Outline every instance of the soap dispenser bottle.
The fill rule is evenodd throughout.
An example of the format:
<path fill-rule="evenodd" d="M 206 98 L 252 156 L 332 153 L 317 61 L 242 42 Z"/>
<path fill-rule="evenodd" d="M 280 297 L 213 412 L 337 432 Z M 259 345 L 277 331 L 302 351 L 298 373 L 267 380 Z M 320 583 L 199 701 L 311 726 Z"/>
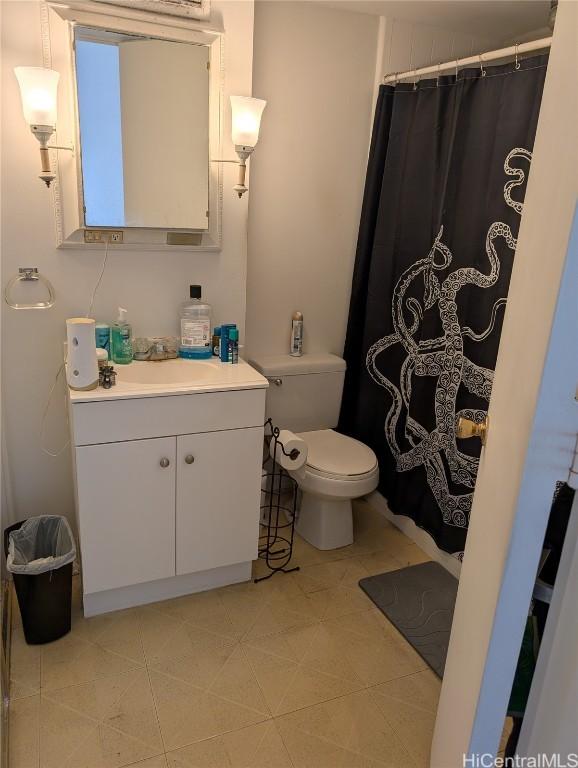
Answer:
<path fill-rule="evenodd" d="M 113 363 L 122 364 L 128 364 L 132 362 L 133 358 L 132 333 L 132 326 L 126 321 L 127 310 L 119 306 L 119 315 L 117 321 L 112 325 L 111 332 L 111 351 Z"/>

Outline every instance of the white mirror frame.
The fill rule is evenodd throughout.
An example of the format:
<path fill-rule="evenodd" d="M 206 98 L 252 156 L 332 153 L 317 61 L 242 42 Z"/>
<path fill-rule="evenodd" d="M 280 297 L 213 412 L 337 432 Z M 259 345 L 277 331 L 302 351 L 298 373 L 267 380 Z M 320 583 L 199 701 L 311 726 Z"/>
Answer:
<path fill-rule="evenodd" d="M 84 230 L 123 231 L 123 248 L 137 250 L 217 251 L 221 249 L 223 189 L 222 164 L 210 160 L 222 157 L 222 125 L 224 78 L 224 36 L 222 30 L 208 29 L 204 23 L 180 17 L 156 14 L 122 6 L 105 6 L 90 0 L 69 1 L 66 6 L 54 0 L 42 4 L 41 19 L 43 65 L 61 72 L 58 107 L 57 131 L 51 143 L 55 145 L 73 145 L 73 152 L 51 150 L 51 164 L 56 177 L 52 184 L 57 248 L 102 248 L 99 244 L 85 243 Z M 84 222 L 83 198 L 74 52 L 74 29 L 76 25 L 99 28 L 169 40 L 208 45 L 210 58 L 209 79 L 209 213 L 209 226 L 207 230 L 105 227 L 85 227 Z M 167 245 L 167 233 L 186 233 L 192 236 L 194 244 Z"/>

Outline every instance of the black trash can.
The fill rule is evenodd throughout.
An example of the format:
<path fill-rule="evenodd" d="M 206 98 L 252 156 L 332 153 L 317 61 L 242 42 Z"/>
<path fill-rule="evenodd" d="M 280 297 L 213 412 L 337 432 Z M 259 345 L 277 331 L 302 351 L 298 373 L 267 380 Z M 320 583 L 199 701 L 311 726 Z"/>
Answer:
<path fill-rule="evenodd" d="M 72 575 L 75 546 L 69 526 L 65 519 L 53 515 L 22 521 L 4 530 L 4 543 L 5 555 L 9 554 L 10 534 L 27 525 L 31 530 L 31 534 L 26 543 L 28 549 L 23 558 L 28 559 L 31 573 L 15 572 L 9 565 L 8 569 L 12 571 L 26 642 L 31 645 L 48 643 L 58 639 L 69 632 L 71 626 Z M 53 558 L 55 562 L 46 564 L 46 570 L 38 572 L 41 567 L 38 559 Z M 27 564 L 20 564 L 19 568 L 24 572 Z M 57 533 L 59 521 L 63 521 L 61 530 Z"/>

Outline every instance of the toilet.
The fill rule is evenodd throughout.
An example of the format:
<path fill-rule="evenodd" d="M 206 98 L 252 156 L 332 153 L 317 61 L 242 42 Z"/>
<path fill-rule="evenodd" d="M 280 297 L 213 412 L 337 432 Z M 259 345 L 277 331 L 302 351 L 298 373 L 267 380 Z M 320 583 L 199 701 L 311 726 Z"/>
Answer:
<path fill-rule="evenodd" d="M 344 360 L 332 354 L 311 354 L 298 357 L 283 355 L 254 358 L 250 363 L 268 379 L 270 384 L 267 394 L 266 413 L 276 427 L 293 431 L 307 443 L 308 453 L 306 465 L 289 473 L 299 485 L 301 499 L 295 528 L 303 538 L 320 550 L 329 550 L 350 545 L 353 541 L 352 500 L 370 493 L 377 487 L 379 476 L 377 458 L 370 448 L 357 440 L 334 431 L 339 417 L 346 365 Z"/>

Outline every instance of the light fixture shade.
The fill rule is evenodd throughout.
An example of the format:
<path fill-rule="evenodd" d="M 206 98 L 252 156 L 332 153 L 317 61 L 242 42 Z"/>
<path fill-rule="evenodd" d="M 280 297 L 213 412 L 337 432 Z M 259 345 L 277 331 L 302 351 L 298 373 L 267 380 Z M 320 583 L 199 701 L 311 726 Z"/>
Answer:
<path fill-rule="evenodd" d="M 16 67 L 14 71 L 19 83 L 24 117 L 29 125 L 55 126 L 57 117 L 57 89 L 60 74 L 53 70 L 40 67 Z"/>
<path fill-rule="evenodd" d="M 233 143 L 237 146 L 245 146 L 254 148 L 258 141 L 261 117 L 267 102 L 264 100 L 250 97 L 236 96 L 231 96 L 232 122 L 232 137 Z"/>

